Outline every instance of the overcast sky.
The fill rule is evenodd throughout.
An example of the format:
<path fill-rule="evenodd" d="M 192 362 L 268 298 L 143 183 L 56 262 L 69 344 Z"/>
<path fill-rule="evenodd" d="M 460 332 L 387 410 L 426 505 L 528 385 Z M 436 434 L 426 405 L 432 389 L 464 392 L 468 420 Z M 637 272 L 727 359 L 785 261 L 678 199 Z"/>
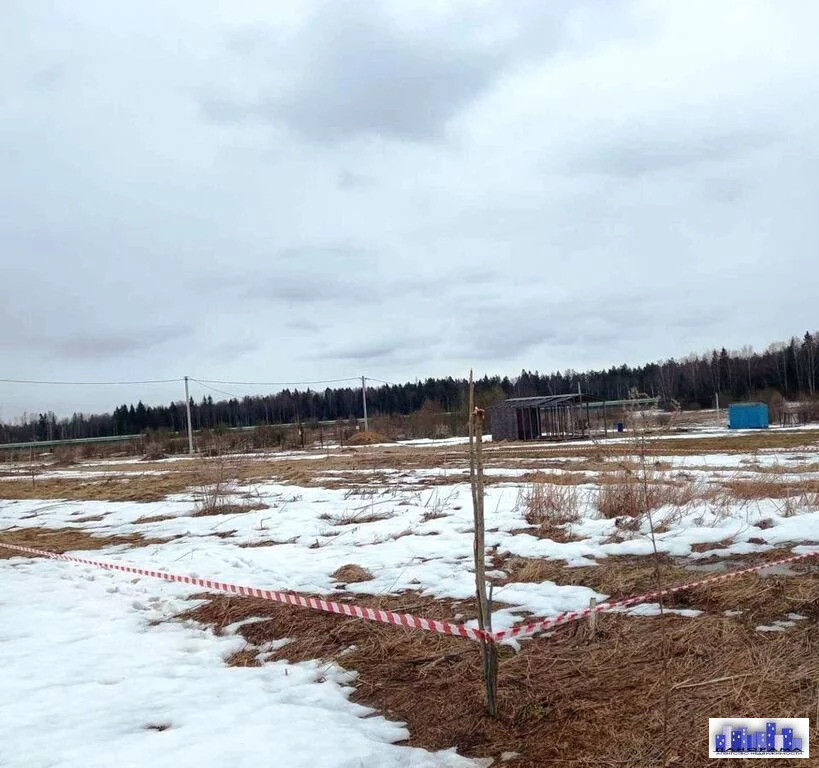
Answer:
<path fill-rule="evenodd" d="M 446 375 L 596 367 L 654 360 L 720 346 L 757 346 L 819 326 L 815 301 L 819 295 L 819 2 L 694 1 L 612 2 L 349 0 L 319 2 L 4 0 L 0 38 L 0 378 L 90 381 L 181 377 L 284 381 L 368 375 L 394 381 Z M 108 410 L 119 402 L 180 400 L 181 386 L 57 387 L 0 384 L 0 418 L 10 420 L 26 410 Z M 241 395 L 255 388 L 221 387 Z"/>

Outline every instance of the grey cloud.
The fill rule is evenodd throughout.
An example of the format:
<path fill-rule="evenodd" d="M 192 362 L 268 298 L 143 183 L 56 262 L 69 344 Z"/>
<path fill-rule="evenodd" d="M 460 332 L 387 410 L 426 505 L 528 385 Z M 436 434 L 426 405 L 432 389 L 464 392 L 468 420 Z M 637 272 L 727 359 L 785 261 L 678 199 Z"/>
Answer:
<path fill-rule="evenodd" d="M 481 62 L 434 51 L 419 51 L 409 45 L 402 52 L 387 45 L 361 42 L 362 48 L 355 49 L 354 40 L 352 53 L 339 55 L 337 61 L 319 62 L 295 77 L 296 84 L 291 91 L 276 95 L 263 95 L 252 99 L 210 95 L 202 97 L 201 104 L 204 114 L 214 120 L 236 123 L 251 120 L 281 122 L 302 135 L 316 141 L 332 141 L 364 135 L 380 135 L 409 140 L 422 140 L 438 137 L 446 121 L 487 86 L 495 65 L 493 61 Z M 382 56 L 381 61 L 367 65 L 366 56 Z"/>
<path fill-rule="evenodd" d="M 374 255 L 366 250 L 345 244 L 337 245 L 296 247 L 279 250 L 262 259 L 264 265 L 226 277 L 216 273 L 206 277 L 198 276 L 195 282 L 208 292 L 222 294 L 226 292 L 239 298 L 261 300 L 270 303 L 283 302 L 287 304 L 348 303 L 365 290 L 371 299 L 379 295 L 379 264 Z"/>
<path fill-rule="evenodd" d="M 385 284 L 384 293 L 389 296 L 406 298 L 435 297 L 455 310 L 456 306 L 469 297 L 475 298 L 475 291 L 484 288 L 496 289 L 498 282 L 498 274 L 479 265 L 467 264 L 460 270 L 454 270 L 450 267 L 442 268 L 436 272 L 427 272 L 406 275 L 399 278 L 392 277 Z"/>
<path fill-rule="evenodd" d="M 425 331 L 410 333 L 403 327 L 396 327 L 391 331 L 384 331 L 377 337 L 351 341 L 346 340 L 332 343 L 333 336 L 324 338 L 322 348 L 315 353 L 315 357 L 350 361 L 382 363 L 423 359 L 437 343 L 437 337 Z"/>
<path fill-rule="evenodd" d="M 64 335 L 29 339 L 28 343 L 63 358 L 74 358 L 84 360 L 100 360 L 119 357 L 147 350 L 190 335 L 193 330 L 189 327 L 181 324 L 148 328 L 135 328 L 127 332 L 123 331 L 115 333 L 94 333 L 79 331 L 68 336 Z"/>
<path fill-rule="evenodd" d="M 228 360 L 233 360 L 249 352 L 254 352 L 260 349 L 260 343 L 253 341 L 236 339 L 229 341 L 218 343 L 210 348 L 210 353 L 219 357 L 219 359 Z"/>
<path fill-rule="evenodd" d="M 544 319 L 541 310 L 537 307 L 517 307 L 512 300 L 503 308 L 484 307 L 479 313 L 473 313 L 471 317 L 467 316 L 458 337 L 465 352 L 485 358 L 506 359 L 525 353 L 532 348 L 555 338 L 555 331 Z"/>
<path fill-rule="evenodd" d="M 356 344 L 333 350 L 329 353 L 332 357 L 342 360 L 373 360 L 390 356 L 395 353 L 398 345 L 392 342 L 386 341 L 384 342 Z"/>
<path fill-rule="evenodd" d="M 504 19 L 481 19 L 478 12 L 449 19 L 446 27 L 411 31 L 399 27 L 377 4 L 363 2 L 323 3 L 292 40 L 284 40 L 272 31 L 248 28 L 230 36 L 227 46 L 233 54 L 286 74 L 287 87 L 271 85 L 253 97 L 214 92 L 201 97 L 201 107 L 209 118 L 230 122 L 253 120 L 281 122 L 302 135 L 316 141 L 332 141 L 373 134 L 407 140 L 427 140 L 439 136 L 446 123 L 493 83 L 516 54 L 515 45 L 522 35 L 532 33 L 528 26 L 506 40 L 491 34 L 491 26 Z M 552 49 L 560 35 L 560 21 L 565 14 L 550 13 L 539 19 L 546 27 L 538 37 L 539 55 Z"/>
<path fill-rule="evenodd" d="M 281 301 L 300 304 L 345 302 L 353 297 L 357 287 L 355 281 L 344 276 L 333 275 L 320 277 L 289 275 L 271 275 L 253 278 L 244 292 L 244 297 L 264 300 L 270 302 Z"/>
<path fill-rule="evenodd" d="M 285 328 L 299 332 L 310 333 L 319 333 L 323 328 L 321 324 L 313 320 L 305 319 L 295 319 L 284 323 Z"/>
<path fill-rule="evenodd" d="M 371 186 L 373 182 L 373 179 L 363 174 L 359 174 L 345 169 L 340 172 L 338 179 L 338 184 L 340 188 L 349 190 L 358 189 L 365 189 Z"/>
<path fill-rule="evenodd" d="M 550 300 L 547 296 L 532 299 L 523 286 L 498 280 L 499 291 L 510 297 L 484 303 L 480 311 L 467 309 L 465 325 L 459 336 L 465 348 L 473 354 L 505 359 L 531 354 L 536 348 L 540 354 L 561 348 L 560 357 L 565 358 L 565 350 L 582 348 L 587 351 L 601 352 L 614 347 L 625 338 L 642 336 L 649 329 L 675 330 L 695 328 L 712 324 L 720 312 L 716 309 L 686 316 L 679 295 L 663 296 L 660 290 L 639 291 L 625 287 L 607 297 L 597 295 L 566 300 Z"/>
<path fill-rule="evenodd" d="M 68 75 L 69 67 L 66 63 L 54 63 L 40 69 L 33 73 L 29 81 L 32 88 L 38 90 L 50 90 L 56 88 L 62 84 Z"/>
<path fill-rule="evenodd" d="M 317 140 L 343 139 L 362 134 L 378 134 L 407 139 L 428 139 L 438 135 L 446 121 L 486 87 L 497 64 L 488 56 L 483 60 L 452 51 L 425 49 L 397 40 L 380 40 L 372 37 L 372 30 L 364 28 L 360 37 L 341 41 L 342 50 L 310 70 L 310 77 L 303 76 L 294 90 L 279 100 L 263 100 L 258 105 L 258 115 L 282 119 L 298 132 Z"/>
<path fill-rule="evenodd" d="M 746 186 L 741 178 L 710 178 L 704 180 L 703 185 L 706 194 L 716 201 L 725 204 L 734 204 L 738 202 L 742 196 Z"/>
<path fill-rule="evenodd" d="M 632 133 L 604 141 L 590 151 L 581 149 L 568 163 L 569 170 L 578 173 L 594 173 L 626 178 L 635 178 L 658 172 L 683 169 L 702 164 L 724 162 L 770 144 L 775 138 L 772 134 L 754 131 L 695 131 L 686 136 L 674 136 L 673 131 L 679 129 L 670 122 L 665 126 L 660 126 L 650 132 L 636 126 Z M 672 132 L 673 135 L 660 135 L 664 132 Z M 594 145 L 594 138 L 589 143 Z"/>

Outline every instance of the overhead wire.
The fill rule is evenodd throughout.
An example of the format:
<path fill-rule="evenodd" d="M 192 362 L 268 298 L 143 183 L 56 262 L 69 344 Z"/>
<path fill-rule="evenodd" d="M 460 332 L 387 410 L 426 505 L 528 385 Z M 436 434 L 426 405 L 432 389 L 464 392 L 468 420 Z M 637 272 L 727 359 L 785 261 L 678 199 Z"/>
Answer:
<path fill-rule="evenodd" d="M 193 379 L 191 376 L 191 380 L 195 380 L 201 383 L 232 385 L 259 386 L 297 386 L 336 383 L 352 381 L 360 381 L 360 377 L 352 377 L 322 380 L 302 381 L 266 382 L 256 381 L 241 381 L 213 380 L 201 378 Z"/>
<path fill-rule="evenodd" d="M 185 380 L 181 378 L 122 381 L 58 381 L 26 379 L 12 379 L 0 378 L 0 383 L 30 384 L 35 385 L 58 385 L 81 386 L 103 386 L 126 385 L 158 384 L 163 383 L 178 383 Z"/>
<path fill-rule="evenodd" d="M 184 377 L 177 378 L 132 380 L 86 381 L 49 380 L 0 378 L 0 383 L 35 385 L 77 386 L 131 386 L 138 385 L 180 383 L 184 382 Z M 188 377 L 188 379 L 219 393 L 234 397 L 238 396 L 209 385 L 218 384 L 233 386 L 306 386 L 324 384 L 333 384 L 351 382 L 359 382 L 361 377 L 351 377 L 317 380 L 267 382 L 259 381 L 244 381 L 222 380 Z M 392 386 L 400 386 L 395 383 L 374 377 L 364 376 L 366 380 Z"/>
<path fill-rule="evenodd" d="M 373 381 L 390 386 L 400 386 L 398 384 L 374 377 L 368 376 L 367 375 L 366 379 L 372 381 Z"/>
<path fill-rule="evenodd" d="M 189 381 L 194 382 L 199 384 L 206 389 L 228 397 L 238 399 L 243 396 L 213 387 L 208 385 L 197 379 L 189 377 Z"/>

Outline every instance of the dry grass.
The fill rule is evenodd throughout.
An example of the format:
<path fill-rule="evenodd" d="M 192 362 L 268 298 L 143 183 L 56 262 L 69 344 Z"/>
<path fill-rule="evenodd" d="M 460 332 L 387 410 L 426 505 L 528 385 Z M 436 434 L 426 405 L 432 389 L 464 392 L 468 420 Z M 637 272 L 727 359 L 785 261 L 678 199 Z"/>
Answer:
<path fill-rule="evenodd" d="M 758 622 L 773 620 L 790 611 L 819 615 L 819 582 L 814 575 L 819 561 L 808 561 L 795 568 L 795 576 L 749 574 L 694 590 L 682 591 L 666 598 L 666 607 L 690 607 L 711 612 L 719 612 L 740 607 L 746 608 L 747 616 Z M 606 595 L 613 600 L 657 589 L 655 556 L 622 556 L 605 558 L 592 566 L 568 567 L 561 561 L 497 555 L 492 567 L 506 571 L 507 575 L 500 583 L 527 582 L 540 583 L 549 581 L 562 585 L 584 586 Z M 709 574 L 689 568 L 665 555 L 659 555 L 663 581 L 668 586 L 695 582 Z M 752 565 L 782 559 L 790 555 L 791 551 L 785 548 L 746 556 Z M 732 568 L 739 569 L 748 565 L 743 557 L 732 557 Z M 719 544 L 711 544 L 707 549 L 719 549 Z"/>
<path fill-rule="evenodd" d="M 134 524 L 149 524 L 163 521 L 175 519 L 179 516 L 173 515 L 161 515 L 142 516 L 134 520 Z"/>
<path fill-rule="evenodd" d="M 194 517 L 199 517 L 219 515 L 227 515 L 242 514 L 254 511 L 269 509 L 269 505 L 261 502 L 230 503 L 223 499 L 218 503 L 199 507 L 189 516 Z M 136 522 L 146 522 L 146 519 L 142 519 Z"/>
<path fill-rule="evenodd" d="M 557 541 L 564 541 L 571 537 L 570 524 L 580 520 L 579 497 L 576 486 L 541 482 L 532 482 L 520 488 L 516 503 L 516 509 L 523 513 L 523 517 L 529 525 L 535 527 L 538 536 Z"/>
<path fill-rule="evenodd" d="M 262 665 L 258 658 L 258 651 L 254 648 L 243 648 L 227 657 L 226 662 L 229 666 L 238 667 L 260 667 Z"/>
<path fill-rule="evenodd" d="M 337 569 L 331 576 L 337 581 L 345 584 L 352 583 L 357 583 L 369 581 L 374 578 L 373 574 L 367 569 L 357 564 L 346 564 Z"/>
<path fill-rule="evenodd" d="M 819 462 L 811 460 L 811 457 L 806 456 L 802 456 L 797 458 L 800 462 L 798 465 L 790 464 L 756 465 L 749 468 L 762 475 L 767 474 L 781 475 L 784 474 L 792 474 L 796 471 L 801 474 L 810 473 L 819 473 Z"/>
<path fill-rule="evenodd" d="M 29 475 L 29 465 L 25 464 L 25 480 L 0 480 L 0 498 L 49 498 L 127 500 L 157 500 L 203 483 L 215 462 L 226 462 L 228 476 L 239 483 L 267 480 L 274 477 L 283 483 L 308 486 L 329 470 L 340 471 L 431 468 L 464 469 L 469 466 L 466 446 L 409 446 L 396 444 L 388 446 L 363 445 L 325 453 L 316 450 L 313 455 L 322 457 L 311 461 L 301 461 L 282 456 L 210 459 L 199 457 L 177 460 L 172 463 L 157 461 L 138 465 L 121 463 L 113 456 L 108 464 L 95 466 L 96 471 L 108 471 L 118 478 L 104 481 L 67 478 L 35 480 L 33 489 Z M 501 469 L 511 466 L 532 471 L 524 482 L 544 479 L 561 485 L 596 481 L 598 474 L 606 475 L 621 468 L 636 470 L 633 443 L 602 440 L 593 445 L 538 443 L 488 443 L 483 447 L 486 468 Z M 643 450 L 649 458 L 713 453 L 752 454 L 756 451 L 787 450 L 798 451 L 805 456 L 805 472 L 816 464 L 814 457 L 819 446 L 819 430 L 802 430 L 795 432 L 770 430 L 747 434 L 689 438 L 684 440 L 660 437 L 646 441 Z M 446 476 L 423 478 L 423 484 L 431 486 L 447 485 L 465 480 L 455 472 Z M 520 476 L 488 476 L 487 483 L 521 482 Z M 139 478 L 137 473 L 147 469 L 166 471 L 166 476 Z M 538 478 L 538 472 L 547 469 L 558 471 L 547 478 Z M 67 464 L 66 469 L 82 471 L 83 465 Z M 792 467 L 790 471 L 803 472 L 803 467 Z M 657 465 L 655 471 L 664 471 L 667 466 Z M 70 462 L 77 460 L 77 454 L 71 454 Z M 772 475 L 786 470 L 770 470 Z"/>
<path fill-rule="evenodd" d="M 269 505 L 263 502 L 259 493 L 247 493 L 241 494 L 247 501 L 236 502 L 233 498 L 237 495 L 234 487 L 236 480 L 242 473 L 246 463 L 239 460 L 230 460 L 224 457 L 219 457 L 204 464 L 200 474 L 200 481 L 193 493 L 195 510 L 190 517 L 200 517 L 222 515 L 235 515 L 267 509 Z"/>
<path fill-rule="evenodd" d="M 640 472 L 633 472 L 628 469 L 618 469 L 600 477 L 600 487 L 597 500 L 597 506 L 601 517 L 611 519 L 624 517 L 639 518 L 651 511 L 665 506 L 682 508 L 698 500 L 715 499 L 716 491 L 703 484 L 690 479 L 682 478 L 670 481 L 662 476 L 655 468 L 647 470 L 645 476 Z"/>
<path fill-rule="evenodd" d="M 814 454 L 819 446 L 819 429 L 793 431 L 763 430 L 753 433 L 729 434 L 718 436 L 689 437 L 682 439 L 666 436 L 651 436 L 645 443 L 646 456 L 681 456 L 713 453 L 750 454 L 762 450 L 778 450 L 801 451 Z M 545 442 L 533 444 L 508 442 L 487 445 L 487 453 L 534 457 L 555 457 L 592 456 L 595 452 L 604 453 L 610 458 L 634 456 L 635 451 L 633 441 L 614 442 L 602 439 L 596 446 L 578 445 L 569 442 L 558 444 Z"/>
<path fill-rule="evenodd" d="M 747 620 L 712 614 L 698 618 L 628 618 L 617 615 L 601 616 L 593 640 L 568 626 L 551 637 L 526 641 L 518 654 L 500 647 L 499 718 L 484 715 L 479 646 L 465 641 L 257 601 L 218 597 L 185 615 L 219 628 L 244 618 L 266 616 L 267 620 L 244 625 L 239 632 L 250 645 L 233 660 L 240 664 L 257 663 L 254 649 L 267 641 L 288 637 L 294 641 L 270 656 L 295 662 L 310 659 L 335 659 L 358 674 L 353 699 L 375 707 L 390 718 L 408 722 L 411 745 L 432 749 L 457 748 L 463 755 L 494 758 L 506 751 L 519 754 L 504 764 L 516 768 L 551 765 L 660 767 L 663 725 L 659 650 L 665 630 L 669 649 L 670 710 L 668 720 L 668 752 L 678 768 L 701 768 L 707 758 L 707 720 L 735 710 L 749 716 L 767 716 L 778 710 L 793 716 L 815 716 L 816 688 L 819 683 L 819 633 L 816 585 L 797 588 L 785 581 L 777 582 L 783 601 L 810 617 L 785 632 L 762 635 Z M 380 599 L 374 607 L 409 610 L 434 618 L 452 616 L 455 606 L 409 595 L 402 598 Z M 767 592 L 755 600 L 759 605 L 771 597 Z M 700 723 L 692 738 L 691 726 Z"/>
<path fill-rule="evenodd" d="M 165 460 L 169 457 L 164 451 L 161 445 L 156 443 L 148 443 L 144 449 L 144 454 L 140 460 L 144 462 L 152 462 Z"/>
<path fill-rule="evenodd" d="M 347 445 L 354 446 L 380 444 L 393 442 L 392 440 L 377 432 L 373 431 L 362 431 L 353 435 L 347 442 Z"/>
<path fill-rule="evenodd" d="M 696 543 L 691 545 L 691 551 L 697 553 L 707 552 L 713 550 L 724 549 L 732 545 L 734 542 L 732 538 L 728 538 L 715 542 L 708 542 Z"/>
<path fill-rule="evenodd" d="M 363 509 L 346 511 L 335 515 L 325 514 L 320 516 L 320 519 L 329 521 L 333 525 L 355 525 L 381 521 L 392 518 L 394 514 L 388 511 L 377 511 L 369 506 Z"/>
<path fill-rule="evenodd" d="M 162 500 L 170 494 L 180 493 L 191 487 L 198 479 L 196 473 L 180 472 L 160 476 L 152 475 L 126 474 L 99 479 L 67 478 L 55 478 L 39 479 L 34 483 L 22 480 L 0 480 L 0 499 L 55 499 L 78 500 L 127 501 L 148 502 Z"/>
<path fill-rule="evenodd" d="M 599 561 L 594 566 L 568 567 L 563 561 L 509 556 L 501 556 L 494 567 L 506 570 L 507 576 L 501 583 L 522 582 L 542 583 L 547 580 L 561 585 L 585 586 L 614 598 L 629 596 L 656 588 L 656 570 L 654 557 L 609 557 Z M 664 579 L 669 583 L 691 581 L 691 572 L 675 564 L 667 557 L 661 556 Z"/>
<path fill-rule="evenodd" d="M 800 499 L 800 502 L 804 504 L 805 508 L 810 510 L 819 511 L 819 491 L 814 492 L 805 492 Z"/>
<path fill-rule="evenodd" d="M 602 517 L 610 519 L 624 517 L 639 518 L 647 512 L 647 506 L 643 486 L 637 477 L 629 473 L 622 472 L 601 482 L 597 500 L 597 508 Z"/>
<path fill-rule="evenodd" d="M 296 536 L 286 540 L 266 539 L 249 542 L 239 543 L 238 546 L 242 548 L 255 548 L 281 545 L 288 544 L 293 544 L 297 542 L 299 537 Z"/>
<path fill-rule="evenodd" d="M 108 464 L 94 466 L 95 471 L 111 472 L 107 479 L 82 479 L 83 464 L 67 466 L 69 472 L 77 471 L 78 477 L 30 479 L 27 465 L 22 479 L 0 479 L 0 498 L 47 498 L 152 501 L 193 488 L 212 485 L 214 475 L 222 474 L 221 483 L 249 484 L 275 479 L 280 483 L 306 487 L 318 485 L 334 488 L 397 486 L 395 476 L 382 471 L 397 468 L 407 472 L 417 469 L 447 469 L 438 474 L 416 478 L 406 488 L 449 486 L 466 481 L 468 454 L 465 446 L 410 446 L 395 444 L 388 446 L 363 445 L 327 452 L 314 451 L 312 461 L 296 460 L 286 456 L 194 458 L 169 462 L 156 461 L 138 465 L 118 463 L 115 458 Z M 484 447 L 485 467 L 501 471 L 486 478 L 486 484 L 544 482 L 562 486 L 604 481 L 620 473 L 639 473 L 634 444 L 603 441 L 593 445 L 537 443 L 487 443 Z M 819 446 L 819 431 L 781 432 L 773 430 L 756 434 L 680 440 L 662 437 L 645 442 L 644 453 L 652 460 L 650 469 L 658 478 L 669 469 L 661 457 L 719 452 L 751 454 L 754 450 L 803 449 L 807 468 L 817 463 L 812 457 Z M 164 471 L 162 476 L 139 476 L 142 470 Z M 523 475 L 502 472 L 508 467 L 528 471 Z M 805 490 L 819 493 L 819 481 L 814 481 L 814 486 Z M 737 487 L 737 493 L 753 493 L 752 489 Z M 759 473 L 775 479 L 781 472 Z M 802 466 L 788 467 L 791 472 L 803 472 Z M 775 492 L 787 495 L 781 488 L 772 487 Z M 693 489 L 695 497 L 704 489 Z M 340 473 L 329 480 L 328 473 Z"/>
<path fill-rule="evenodd" d="M 285 467 L 277 467 L 273 470 L 277 479 L 281 484 L 294 485 L 305 487 L 310 485 L 312 481 L 313 475 L 305 469 L 304 462 L 294 462 L 293 465 L 289 465 Z"/>
<path fill-rule="evenodd" d="M 45 528 L 34 527 L 0 532 L 0 543 L 4 543 L 62 553 L 78 550 L 95 550 L 111 546 L 126 545 L 137 547 L 166 543 L 169 539 L 146 538 L 140 534 L 116 535 L 93 535 L 84 530 L 75 528 Z M 0 547 L 0 560 L 21 555 L 10 550 Z"/>
<path fill-rule="evenodd" d="M 735 479 L 724 482 L 724 487 L 730 496 L 738 500 L 779 499 L 804 496 L 807 503 L 813 502 L 814 506 L 819 497 L 819 479 L 802 479 L 797 482 L 786 483 L 772 478 L 764 478 L 762 479 Z"/>

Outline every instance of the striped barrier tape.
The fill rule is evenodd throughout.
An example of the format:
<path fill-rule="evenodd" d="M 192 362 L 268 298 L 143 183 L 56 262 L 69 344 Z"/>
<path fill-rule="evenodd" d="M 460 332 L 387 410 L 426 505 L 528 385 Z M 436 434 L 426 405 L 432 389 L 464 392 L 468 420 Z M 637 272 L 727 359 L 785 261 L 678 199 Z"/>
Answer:
<path fill-rule="evenodd" d="M 183 583 L 230 594 L 256 598 L 408 628 L 418 629 L 485 642 L 495 642 L 531 636 L 539 632 L 586 618 L 593 613 L 608 612 L 655 600 L 659 597 L 723 581 L 741 575 L 795 562 L 819 555 L 819 550 L 789 557 L 785 559 L 727 572 L 700 580 L 618 600 L 605 602 L 577 611 L 568 611 L 555 616 L 508 629 L 489 632 L 459 624 L 422 618 L 406 614 L 307 597 L 294 593 L 269 590 L 117 564 L 85 559 L 38 549 L 0 542 L 0 547 L 10 550 L 60 560 L 169 581 Z"/>
<path fill-rule="evenodd" d="M 578 611 L 571 611 L 549 618 L 492 633 L 492 638 L 495 642 L 532 635 L 551 628 L 586 618 L 593 613 L 601 613 L 652 601 L 659 597 L 723 581 L 741 575 L 802 560 L 819 555 L 819 550 L 751 567 L 730 571 L 700 580 L 619 600 L 600 603 L 594 606 Z"/>
<path fill-rule="evenodd" d="M 296 593 L 274 591 L 152 570 L 80 558 L 27 547 L 0 542 L 0 547 L 23 553 L 42 556 L 52 559 L 93 566 L 111 571 L 117 571 L 174 582 L 179 582 L 225 593 L 255 598 L 378 622 L 481 641 L 491 641 L 490 635 L 482 630 L 448 622 L 422 618 L 407 614 L 375 609 L 311 597 L 305 597 Z"/>

